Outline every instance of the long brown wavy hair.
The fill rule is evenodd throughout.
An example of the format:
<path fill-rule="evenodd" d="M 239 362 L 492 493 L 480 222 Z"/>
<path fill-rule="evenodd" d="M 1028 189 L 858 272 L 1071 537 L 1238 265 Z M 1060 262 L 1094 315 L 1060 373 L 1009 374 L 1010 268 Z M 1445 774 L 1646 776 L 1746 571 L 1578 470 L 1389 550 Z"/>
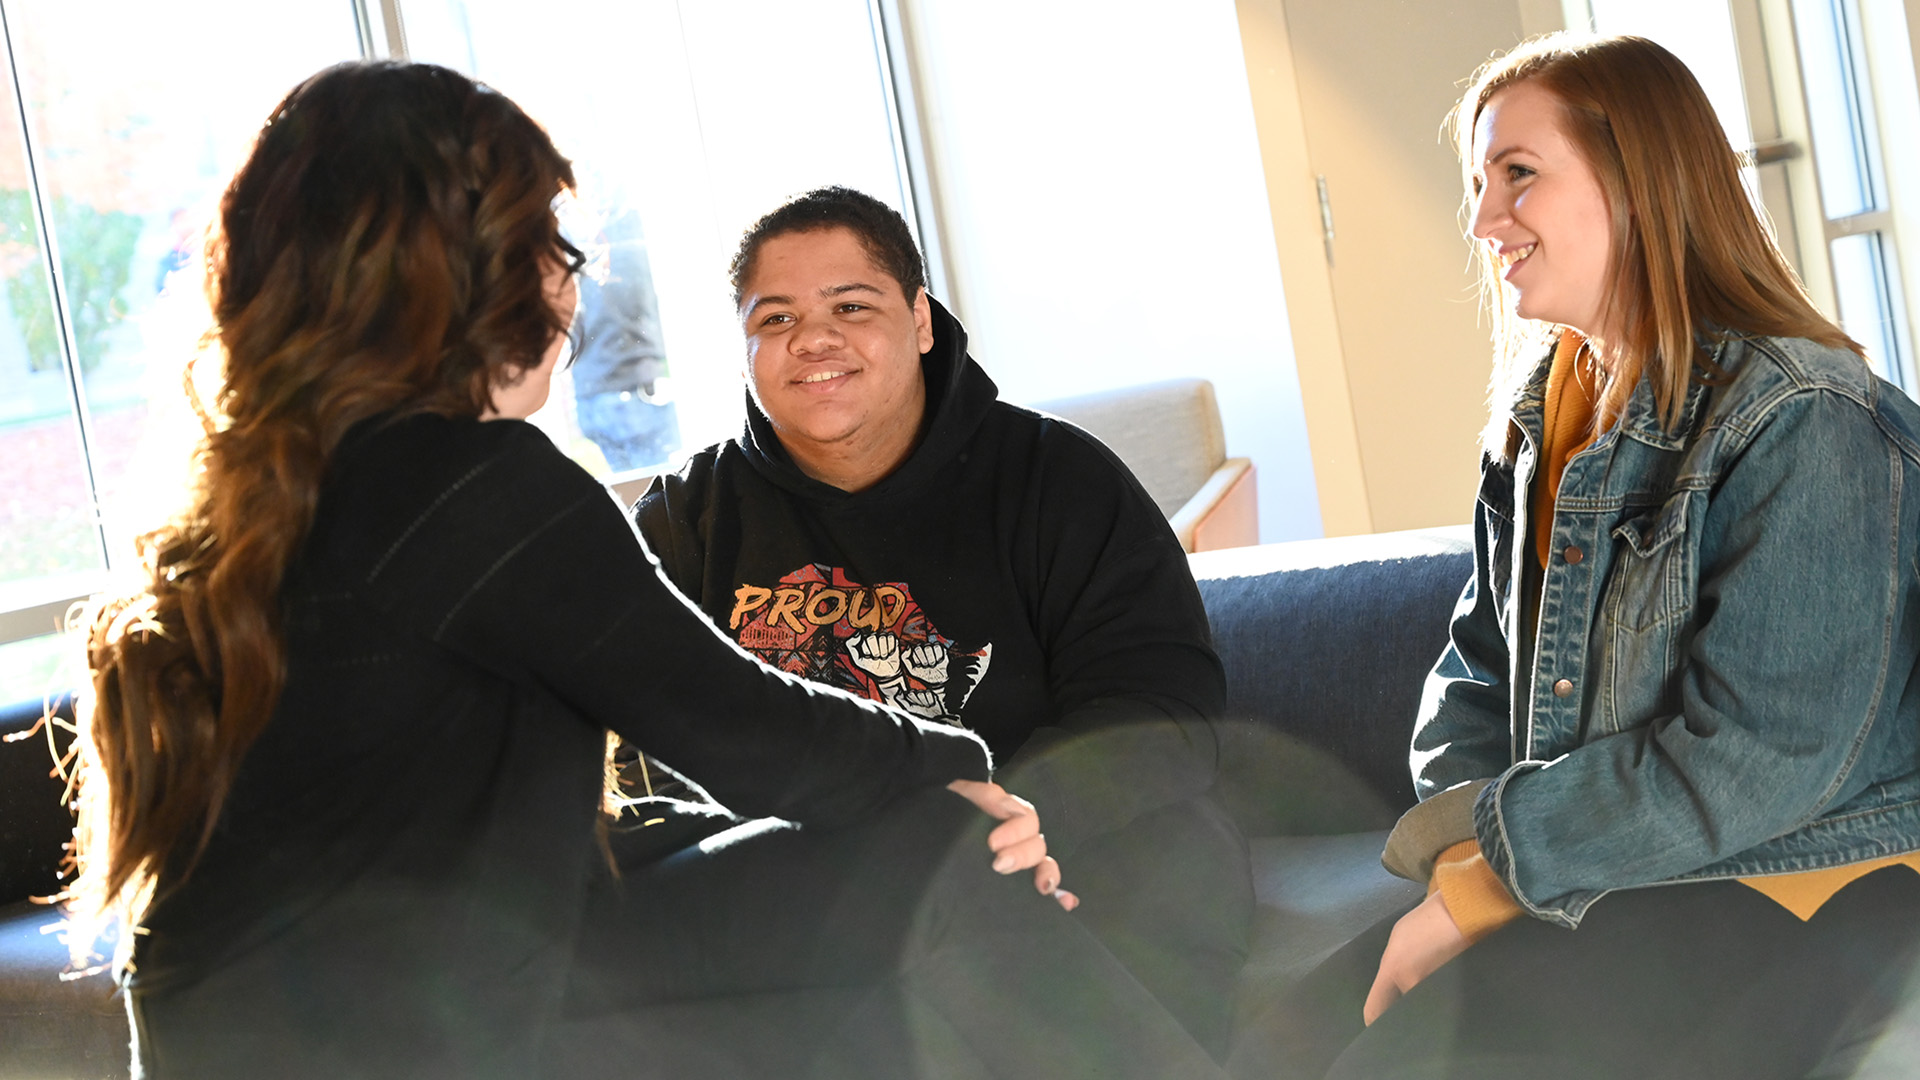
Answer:
<path fill-rule="evenodd" d="M 206 249 L 212 352 L 224 365 L 212 402 L 195 401 L 206 433 L 195 451 L 192 487 L 183 513 L 139 540 L 143 582 L 136 592 L 97 603 L 87 631 L 92 700 L 81 702 L 76 832 L 65 899 L 81 923 L 115 913 L 135 924 L 158 892 L 185 878 L 204 849 L 243 756 L 273 715 L 286 672 L 280 591 L 286 569 L 306 536 L 333 452 L 348 429 L 373 417 L 428 413 L 474 418 L 490 406 L 492 388 L 518 380 L 567 326 L 542 288 L 547 267 L 579 268 L 580 254 L 559 232 L 552 202 L 573 184 L 571 168 L 540 127 L 507 98 L 450 70 L 425 64 L 343 63 L 296 86 L 270 115 L 248 159 L 226 190 Z"/>
<path fill-rule="evenodd" d="M 1474 129 L 1489 100 L 1503 89 L 1528 80 L 1550 92 L 1563 105 L 1564 134 L 1594 171 L 1607 198 L 1612 224 L 1610 283 L 1599 319 L 1620 340 L 1591 342 L 1614 360 L 1595 420 L 1620 415 L 1639 380 L 1648 379 L 1664 426 L 1676 426 L 1691 380 L 1718 377 L 1699 341 L 1733 334 L 1805 338 L 1865 355 L 1863 349 L 1817 310 L 1754 207 L 1740 178 L 1740 163 L 1703 89 L 1683 63 L 1660 45 L 1638 36 L 1602 37 L 1568 33 L 1534 39 L 1482 65 L 1448 120 L 1462 165 L 1466 218 L 1473 217 Z M 1556 329 L 1520 319 L 1491 247 L 1469 238 L 1481 266 L 1482 297 L 1494 318 L 1496 355 L 1490 418 L 1482 443 L 1489 453 L 1504 454 L 1511 404 Z"/>

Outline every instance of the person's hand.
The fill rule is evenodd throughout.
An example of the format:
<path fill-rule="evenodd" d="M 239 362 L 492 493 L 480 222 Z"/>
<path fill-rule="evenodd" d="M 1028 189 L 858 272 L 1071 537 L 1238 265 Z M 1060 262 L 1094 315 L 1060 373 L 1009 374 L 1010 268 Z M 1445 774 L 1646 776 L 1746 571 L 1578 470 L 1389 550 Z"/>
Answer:
<path fill-rule="evenodd" d="M 1395 923 L 1377 974 L 1364 1006 L 1363 1019 L 1370 1026 L 1404 994 L 1450 960 L 1466 950 L 1470 943 L 1461 932 L 1447 908 L 1442 893 L 1436 891 Z"/>
<path fill-rule="evenodd" d="M 1074 894 L 1060 888 L 1061 872 L 1057 861 L 1046 853 L 1045 837 L 1040 831 L 1037 812 L 1030 802 L 1007 792 L 996 783 L 957 779 L 948 785 L 949 789 L 973 802 L 979 809 L 1002 822 L 989 833 L 988 842 L 994 855 L 993 868 L 1004 875 L 1032 868 L 1036 888 L 1041 894 L 1054 897 L 1063 909 L 1071 911 L 1080 903 Z"/>

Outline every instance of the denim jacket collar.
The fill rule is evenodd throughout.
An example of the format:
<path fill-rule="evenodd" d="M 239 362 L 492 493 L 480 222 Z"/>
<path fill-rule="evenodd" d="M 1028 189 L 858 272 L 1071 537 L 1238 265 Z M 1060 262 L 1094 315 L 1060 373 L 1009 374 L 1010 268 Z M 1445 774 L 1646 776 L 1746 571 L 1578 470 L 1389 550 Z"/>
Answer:
<path fill-rule="evenodd" d="M 1714 388 L 1697 374 L 1690 381 L 1677 428 L 1670 434 L 1663 424 L 1650 381 L 1642 378 L 1631 394 L 1623 417 L 1602 434 L 1596 445 L 1616 432 L 1662 450 L 1678 450 L 1684 446 L 1701 419 Z M 1546 388 L 1553 362 L 1553 350 L 1549 349 L 1535 365 L 1512 407 L 1512 414 L 1532 446 L 1539 446 Z M 1703 332 L 1698 343 L 1708 350 L 1712 363 L 1724 371 L 1730 343 L 1737 338 Z"/>

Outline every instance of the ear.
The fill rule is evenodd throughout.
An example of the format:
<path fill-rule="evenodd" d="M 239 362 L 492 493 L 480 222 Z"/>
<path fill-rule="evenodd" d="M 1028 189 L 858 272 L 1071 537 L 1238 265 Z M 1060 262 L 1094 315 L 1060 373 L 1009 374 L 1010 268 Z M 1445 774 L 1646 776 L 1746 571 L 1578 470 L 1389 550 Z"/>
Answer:
<path fill-rule="evenodd" d="M 918 350 L 922 354 L 929 352 L 933 346 L 934 338 L 931 326 L 931 311 L 929 299 L 925 287 L 920 287 L 912 304 L 913 308 Z"/>

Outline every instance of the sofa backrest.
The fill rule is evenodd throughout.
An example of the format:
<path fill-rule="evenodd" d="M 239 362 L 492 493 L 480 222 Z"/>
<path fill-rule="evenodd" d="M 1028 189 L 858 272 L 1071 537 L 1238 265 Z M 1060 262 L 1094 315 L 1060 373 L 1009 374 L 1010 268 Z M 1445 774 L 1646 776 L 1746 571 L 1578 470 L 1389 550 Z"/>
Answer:
<path fill-rule="evenodd" d="M 1223 731 L 1222 792 L 1249 835 L 1359 831 L 1388 827 L 1414 801 L 1408 761 L 1412 727 L 1426 676 L 1445 645 L 1451 613 L 1471 573 L 1471 532 L 1460 527 L 1266 545 L 1197 554 L 1191 561 L 1228 679 L 1228 710 Z"/>
<path fill-rule="evenodd" d="M 72 819 L 60 802 L 64 785 L 53 773 L 54 760 L 45 729 L 26 739 L 0 743 L 0 907 L 33 896 L 48 896 L 59 888 L 56 871 L 72 831 Z M 30 731 L 42 715 L 43 702 L 35 701 L 0 707 L 0 737 Z M 71 740 L 64 730 L 55 729 L 57 744 L 63 751 Z M 63 703 L 57 714 L 71 722 L 71 702 Z"/>

